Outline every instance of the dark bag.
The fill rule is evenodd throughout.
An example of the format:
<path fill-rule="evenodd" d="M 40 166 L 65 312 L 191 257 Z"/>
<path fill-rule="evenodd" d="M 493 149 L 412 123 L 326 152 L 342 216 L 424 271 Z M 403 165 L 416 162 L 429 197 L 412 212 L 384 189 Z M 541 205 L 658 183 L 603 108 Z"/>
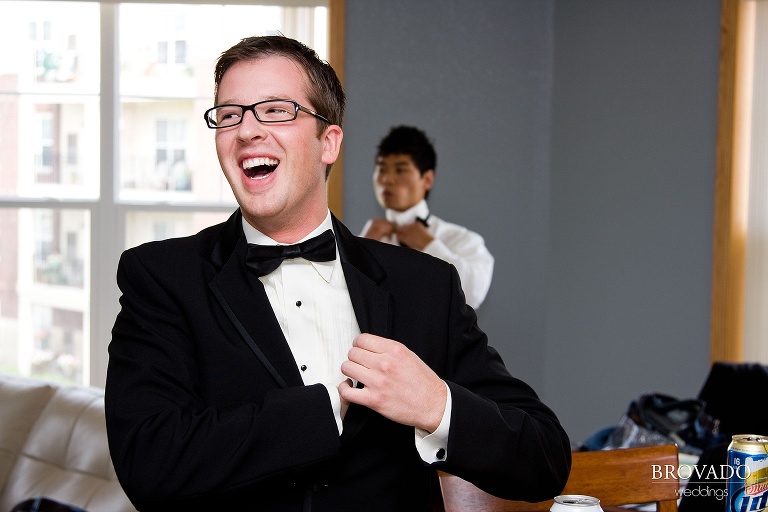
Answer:
<path fill-rule="evenodd" d="M 631 402 L 628 409 L 608 438 L 606 448 L 622 448 L 673 443 L 677 445 L 680 452 L 698 455 L 707 447 L 721 441 L 719 434 L 719 421 L 713 418 L 705 412 L 706 403 L 699 399 L 679 399 L 659 393 L 646 393 Z"/>
<path fill-rule="evenodd" d="M 86 510 L 75 506 L 60 502 L 44 497 L 38 497 L 26 500 L 16 505 L 10 512 L 87 512 Z"/>

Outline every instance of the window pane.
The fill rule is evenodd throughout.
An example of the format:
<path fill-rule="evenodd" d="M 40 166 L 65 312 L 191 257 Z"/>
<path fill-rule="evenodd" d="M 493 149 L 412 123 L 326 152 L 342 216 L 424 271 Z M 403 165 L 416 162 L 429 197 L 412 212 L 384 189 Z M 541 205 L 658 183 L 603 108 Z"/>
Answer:
<path fill-rule="evenodd" d="M 176 237 L 192 235 L 209 226 L 222 222 L 228 218 L 232 212 L 176 212 L 136 211 L 127 213 L 126 224 L 126 247 L 134 247 L 142 243 Z"/>
<path fill-rule="evenodd" d="M 3 120 L 0 130 L 0 196 L 23 197 L 92 198 L 98 197 L 99 179 L 99 5 L 94 3 L 60 2 L 4 2 L 0 3 L 0 18 L 4 21 L 0 39 L 0 89 L 0 115 Z"/>
<path fill-rule="evenodd" d="M 206 127 L 201 114 L 213 105 L 213 65 L 222 51 L 246 36 L 281 33 L 298 39 L 313 47 L 325 58 L 327 31 L 315 22 L 317 18 L 326 19 L 326 8 L 263 6 L 185 5 L 153 4 L 120 4 L 120 12 L 120 166 L 120 201 L 184 201 L 234 205 L 234 198 L 219 166 L 215 152 L 214 132 Z"/>
<path fill-rule="evenodd" d="M 89 251 L 90 217 L 86 210 L 12 208 L 1 208 L 0 213 L 0 226 L 3 242 L 0 246 L 0 321 L 0 371 L 41 377 L 79 384 L 86 383 L 88 363 L 88 319 L 90 315 L 88 280 L 90 270 Z"/>

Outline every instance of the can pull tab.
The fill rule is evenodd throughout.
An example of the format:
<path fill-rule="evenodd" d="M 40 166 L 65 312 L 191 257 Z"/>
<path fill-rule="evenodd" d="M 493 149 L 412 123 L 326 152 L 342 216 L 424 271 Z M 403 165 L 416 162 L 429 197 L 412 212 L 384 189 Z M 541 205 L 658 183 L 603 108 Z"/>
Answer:
<path fill-rule="evenodd" d="M 592 496 L 580 495 L 561 495 L 554 498 L 555 503 L 549 512 L 569 512 L 573 509 L 573 512 L 602 512 L 602 508 L 600 506 L 600 500 Z"/>

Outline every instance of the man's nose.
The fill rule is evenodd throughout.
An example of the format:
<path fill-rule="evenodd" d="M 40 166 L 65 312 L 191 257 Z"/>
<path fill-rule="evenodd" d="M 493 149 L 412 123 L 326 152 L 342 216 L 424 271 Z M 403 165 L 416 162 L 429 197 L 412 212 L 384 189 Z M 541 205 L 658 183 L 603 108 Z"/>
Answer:
<path fill-rule="evenodd" d="M 243 117 L 241 122 L 238 126 L 238 135 L 244 139 L 250 139 L 264 134 L 264 123 L 262 123 L 257 119 L 253 110 L 248 110 L 243 113 Z"/>

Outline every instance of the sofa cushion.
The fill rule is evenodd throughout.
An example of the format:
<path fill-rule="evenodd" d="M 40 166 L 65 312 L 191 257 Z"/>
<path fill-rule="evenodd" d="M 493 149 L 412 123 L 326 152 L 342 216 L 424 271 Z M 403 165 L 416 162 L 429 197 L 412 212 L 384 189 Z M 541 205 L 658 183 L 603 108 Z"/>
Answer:
<path fill-rule="evenodd" d="M 72 386 L 58 386 L 36 419 L 21 449 L 16 462 L 11 470 L 0 498 L 0 511 L 9 510 L 20 501 L 37 496 L 45 496 L 86 509 L 90 512 L 134 512 L 135 510 L 119 485 L 109 455 L 106 433 L 103 393 L 103 389 Z"/>
<path fill-rule="evenodd" d="M 40 414 L 55 392 L 55 387 L 43 382 L 0 374 L 0 381 L 0 444 L 0 496 L 4 495 L 4 490 L 8 476 L 32 427 L 37 420 Z"/>

